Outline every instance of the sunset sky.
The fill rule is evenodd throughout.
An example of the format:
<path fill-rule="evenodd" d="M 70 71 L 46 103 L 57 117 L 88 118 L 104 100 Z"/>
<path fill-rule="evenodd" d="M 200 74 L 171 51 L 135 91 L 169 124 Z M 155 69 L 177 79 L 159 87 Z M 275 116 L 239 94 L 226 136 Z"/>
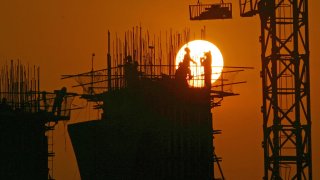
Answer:
<path fill-rule="evenodd" d="M 233 19 L 229 20 L 203 21 L 189 21 L 188 5 L 197 3 L 197 0 L 163 0 L 159 1 L 135 0 L 42 0 L 12 0 L 0 2 L 0 66 L 12 59 L 20 59 L 26 64 L 39 65 L 41 69 L 41 89 L 51 91 L 67 85 L 69 91 L 76 91 L 80 89 L 71 89 L 71 82 L 59 80 L 62 74 L 72 74 L 90 70 L 92 53 L 96 54 L 94 64 L 96 69 L 106 68 L 107 40 L 107 31 L 110 30 L 111 35 L 120 34 L 133 27 L 141 24 L 144 29 L 154 33 L 170 29 L 181 31 L 185 28 L 190 28 L 192 32 L 199 33 L 202 27 L 206 25 L 206 39 L 216 45 L 220 50 L 224 58 L 224 64 L 231 66 L 249 66 L 254 68 L 238 75 L 236 80 L 246 80 L 247 84 L 243 84 L 233 87 L 241 96 L 226 98 L 220 107 L 214 110 L 214 128 L 223 130 L 223 134 L 216 138 L 216 153 L 223 158 L 222 165 L 225 177 L 230 180 L 248 180 L 263 179 L 262 118 L 260 110 L 262 102 L 261 80 L 259 74 L 261 68 L 260 57 L 261 52 L 259 40 L 260 30 L 260 21 L 258 16 L 250 18 L 241 18 L 239 14 L 239 0 L 233 0 Z M 313 161 L 314 179 L 320 179 L 319 169 L 320 165 L 320 75 L 320 10 L 320 0 L 309 0 L 310 63 L 311 79 L 311 98 Z M 80 179 L 79 173 L 65 124 L 59 123 L 55 136 L 55 149 L 56 153 L 54 175 L 57 180 L 65 180 Z M 89 117 L 89 110 L 87 109 L 82 112 L 74 112 L 70 123 L 75 123 Z M 203 0 L 202 3 L 220 2 L 218 0 Z"/>

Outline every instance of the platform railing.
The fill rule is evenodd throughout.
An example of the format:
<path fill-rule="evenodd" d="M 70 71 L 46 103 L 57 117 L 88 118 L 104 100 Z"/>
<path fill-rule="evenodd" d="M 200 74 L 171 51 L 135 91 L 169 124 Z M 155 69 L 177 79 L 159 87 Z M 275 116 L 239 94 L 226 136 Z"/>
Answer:
<path fill-rule="evenodd" d="M 189 6 L 189 10 L 190 20 L 201 20 L 220 19 L 231 19 L 232 17 L 232 3 L 217 3 L 215 4 L 201 4 L 191 5 Z"/>

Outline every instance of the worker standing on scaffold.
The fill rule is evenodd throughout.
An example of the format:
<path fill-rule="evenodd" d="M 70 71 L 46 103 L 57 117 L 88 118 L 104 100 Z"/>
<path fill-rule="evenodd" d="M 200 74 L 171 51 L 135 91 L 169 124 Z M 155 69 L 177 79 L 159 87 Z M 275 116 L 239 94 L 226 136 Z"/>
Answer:
<path fill-rule="evenodd" d="M 191 58 L 190 53 L 190 49 L 187 47 L 184 49 L 186 53 L 184 56 L 184 58 L 182 64 L 183 68 L 186 72 L 186 75 L 188 75 L 188 79 L 191 80 L 193 77 L 191 73 L 190 66 L 190 61 L 194 63 L 194 64 L 198 64 Z"/>
<path fill-rule="evenodd" d="M 204 53 L 204 57 L 200 58 L 201 64 L 204 68 L 204 78 L 205 86 L 207 89 L 211 89 L 211 82 L 212 68 L 211 66 L 212 62 L 212 58 L 211 51 L 209 51 Z"/>
<path fill-rule="evenodd" d="M 55 90 L 54 92 L 56 96 L 54 99 L 54 102 L 52 108 L 52 114 L 54 114 L 56 113 L 57 118 L 58 117 L 60 117 L 62 112 L 62 103 L 67 94 L 67 88 L 63 86 L 61 90 Z"/>
<path fill-rule="evenodd" d="M 3 111 L 3 112 L 8 111 L 12 110 L 10 109 L 12 108 L 8 105 L 7 100 L 6 98 L 2 98 L 2 100 L 0 104 L 0 112 Z"/>
<path fill-rule="evenodd" d="M 138 80 L 138 74 L 139 76 L 138 67 L 139 65 L 137 61 L 134 61 L 133 63 L 132 55 L 131 57 L 130 55 L 126 57 L 126 62 L 124 67 L 124 71 L 125 77 L 126 86 L 130 88 L 135 87 L 137 86 Z"/>

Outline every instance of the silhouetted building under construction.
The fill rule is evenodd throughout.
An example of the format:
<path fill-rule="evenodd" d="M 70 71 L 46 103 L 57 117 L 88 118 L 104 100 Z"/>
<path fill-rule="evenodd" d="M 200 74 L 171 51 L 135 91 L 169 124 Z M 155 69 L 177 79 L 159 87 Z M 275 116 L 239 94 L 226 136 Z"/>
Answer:
<path fill-rule="evenodd" d="M 196 83 L 204 83 L 204 75 L 187 79 L 187 72 L 184 72 L 184 79 L 177 78 L 178 71 L 173 62 L 163 65 L 160 60 L 149 60 L 137 62 L 140 56 L 127 55 L 122 62 L 111 67 L 117 60 L 112 61 L 109 48 L 108 59 L 108 69 L 92 71 L 75 75 L 66 75 L 62 78 L 75 78 L 86 92 L 82 97 L 97 104 L 96 108 L 101 108 L 103 112 L 102 119 L 68 125 L 68 129 L 76 156 L 80 173 L 82 179 L 203 179 L 214 179 L 214 162 L 218 162 L 222 159 L 217 157 L 214 152 L 213 135 L 220 132 L 213 130 L 211 108 L 219 106 L 223 97 L 237 95 L 231 92 L 225 91 L 222 77 L 211 87 L 194 87 L 187 85 L 192 81 Z M 139 52 L 139 48 L 130 52 Z M 153 64 L 147 64 L 151 61 L 157 62 Z M 243 70 L 235 70 L 232 72 L 238 72 Z M 127 51 L 126 47 L 122 50 Z"/>
<path fill-rule="evenodd" d="M 57 90 L 52 93 L 40 91 L 39 73 L 39 68 L 30 68 L 20 64 L 20 62 L 16 63 L 12 62 L 8 65 L 4 66 L 1 70 L 0 83 L 0 139 L 0 179 L 53 179 L 53 138 L 52 131 L 56 123 L 60 120 L 68 120 L 70 116 L 70 107 L 72 100 L 72 96 L 65 91 L 67 89 Z"/>

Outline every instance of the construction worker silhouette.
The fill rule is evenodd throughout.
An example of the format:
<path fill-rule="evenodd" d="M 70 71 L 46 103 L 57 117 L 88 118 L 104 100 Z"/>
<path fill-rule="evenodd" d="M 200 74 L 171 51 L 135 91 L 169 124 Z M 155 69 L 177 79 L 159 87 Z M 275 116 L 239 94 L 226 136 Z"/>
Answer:
<path fill-rule="evenodd" d="M 198 64 L 191 58 L 190 53 L 190 49 L 187 47 L 184 49 L 186 53 L 184 56 L 184 58 L 182 64 L 183 68 L 186 72 L 186 76 L 187 75 L 189 80 L 193 78 L 192 73 L 191 75 L 190 65 L 190 61 L 194 63 L 194 64 Z"/>
<path fill-rule="evenodd" d="M 67 94 L 67 89 L 68 88 L 64 87 L 63 86 L 61 90 L 56 90 L 54 91 L 56 96 L 54 100 L 53 106 L 52 108 L 52 112 L 53 114 L 57 113 L 57 117 L 61 117 L 62 103 L 64 99 Z"/>
<path fill-rule="evenodd" d="M 7 111 L 11 110 L 11 107 L 8 105 L 7 100 L 6 98 L 2 98 L 2 100 L 0 104 L 0 111 Z"/>
<path fill-rule="evenodd" d="M 125 76 L 126 86 L 131 88 L 136 86 L 138 82 L 138 67 L 139 65 L 137 61 L 133 61 L 132 56 L 130 56 L 130 55 L 126 57 L 126 61 L 124 69 Z"/>
<path fill-rule="evenodd" d="M 204 53 L 204 57 L 200 58 L 201 65 L 204 67 L 204 76 L 205 86 L 206 88 L 210 88 L 211 90 L 211 83 L 212 67 L 211 68 L 212 60 L 212 56 L 211 51 L 209 51 Z"/>
<path fill-rule="evenodd" d="M 187 84 L 186 76 L 187 76 L 186 72 L 185 68 L 186 69 L 183 64 L 183 62 L 180 62 L 178 68 L 175 73 L 175 79 L 176 79 L 178 84 L 180 85 L 178 86 L 188 87 L 188 82 Z"/>

